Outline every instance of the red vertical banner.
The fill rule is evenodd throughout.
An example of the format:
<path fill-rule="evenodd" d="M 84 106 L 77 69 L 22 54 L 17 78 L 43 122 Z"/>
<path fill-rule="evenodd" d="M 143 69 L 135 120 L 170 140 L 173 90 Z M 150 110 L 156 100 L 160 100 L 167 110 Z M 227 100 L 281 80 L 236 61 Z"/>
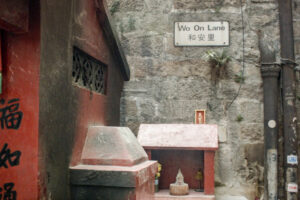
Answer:
<path fill-rule="evenodd" d="M 39 116 L 39 96 L 40 42 L 40 24 L 39 1 L 35 0 L 30 2 L 31 8 L 30 19 L 30 28 L 27 33 L 17 34 L 6 30 L 1 32 L 1 50 L 2 80 L 4 84 L 2 86 L 2 94 L 0 94 L 0 200 L 8 199 L 25 200 L 34 200 L 38 199 L 38 138 Z M 20 1 L 12 1 L 16 2 L 16 7 Z M 2 1 L 6 3 L 11 1 Z"/>

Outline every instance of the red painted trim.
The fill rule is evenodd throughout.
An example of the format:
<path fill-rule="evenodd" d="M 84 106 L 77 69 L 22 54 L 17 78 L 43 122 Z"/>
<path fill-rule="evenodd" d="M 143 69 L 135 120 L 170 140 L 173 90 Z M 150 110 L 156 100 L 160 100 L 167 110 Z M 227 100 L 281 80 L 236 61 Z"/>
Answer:
<path fill-rule="evenodd" d="M 214 193 L 214 158 L 215 152 L 213 151 L 205 151 L 204 154 L 204 193 L 207 195 L 213 195 Z"/>

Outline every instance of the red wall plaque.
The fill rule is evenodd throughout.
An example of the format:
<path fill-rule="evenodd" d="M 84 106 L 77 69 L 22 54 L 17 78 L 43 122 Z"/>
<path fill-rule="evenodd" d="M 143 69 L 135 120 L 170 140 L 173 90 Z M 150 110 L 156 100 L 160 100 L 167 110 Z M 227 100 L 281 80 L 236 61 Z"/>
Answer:
<path fill-rule="evenodd" d="M 205 110 L 195 110 L 195 124 L 203 124 L 207 123 L 204 121 L 206 120 L 205 117 Z"/>

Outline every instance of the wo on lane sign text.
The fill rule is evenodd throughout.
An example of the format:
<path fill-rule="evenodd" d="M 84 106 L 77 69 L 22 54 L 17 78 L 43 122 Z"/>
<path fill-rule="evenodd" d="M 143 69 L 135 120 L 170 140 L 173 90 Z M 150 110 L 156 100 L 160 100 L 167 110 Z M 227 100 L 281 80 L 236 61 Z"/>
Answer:
<path fill-rule="evenodd" d="M 229 23 L 225 21 L 221 21 L 219 22 L 175 22 L 175 46 L 228 46 L 229 44 Z"/>

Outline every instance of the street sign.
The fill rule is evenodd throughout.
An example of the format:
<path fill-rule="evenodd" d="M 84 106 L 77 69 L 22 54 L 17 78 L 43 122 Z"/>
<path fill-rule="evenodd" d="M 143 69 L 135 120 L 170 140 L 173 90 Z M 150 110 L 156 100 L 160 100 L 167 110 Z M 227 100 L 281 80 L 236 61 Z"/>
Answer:
<path fill-rule="evenodd" d="M 229 23 L 225 21 L 215 21 L 211 22 L 175 22 L 174 26 L 175 38 L 175 46 L 229 46 Z"/>

